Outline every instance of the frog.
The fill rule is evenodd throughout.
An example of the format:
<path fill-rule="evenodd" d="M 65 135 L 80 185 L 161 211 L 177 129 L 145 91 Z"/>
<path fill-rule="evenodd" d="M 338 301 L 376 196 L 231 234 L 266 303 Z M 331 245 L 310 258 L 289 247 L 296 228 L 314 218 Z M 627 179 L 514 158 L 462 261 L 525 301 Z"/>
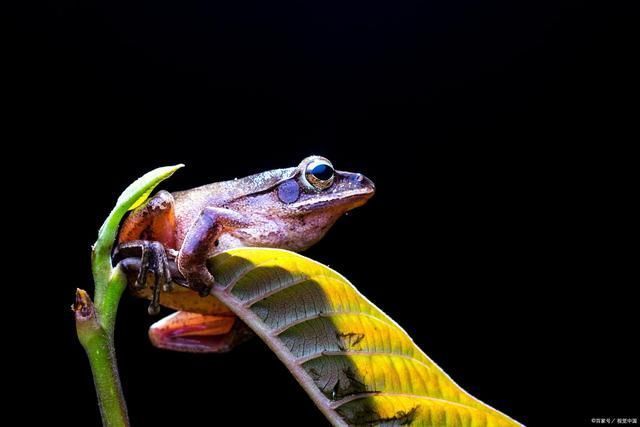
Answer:
<path fill-rule="evenodd" d="M 375 193 L 375 184 L 363 174 L 336 170 L 326 157 L 312 155 L 302 160 L 297 166 L 266 171 L 242 178 L 212 183 L 188 190 L 170 193 L 162 189 L 129 214 L 120 226 L 112 260 L 127 273 L 130 287 L 134 295 L 151 300 L 148 310 L 150 314 L 158 314 L 161 305 L 177 311 L 154 323 L 149 329 L 150 342 L 158 348 L 176 351 L 199 353 L 219 353 L 229 351 L 252 335 L 251 331 L 222 303 L 210 292 L 215 283 L 215 274 L 207 266 L 207 260 L 217 254 L 237 247 L 264 247 L 284 249 L 297 252 L 303 251 L 320 241 L 341 216 L 367 202 Z"/>

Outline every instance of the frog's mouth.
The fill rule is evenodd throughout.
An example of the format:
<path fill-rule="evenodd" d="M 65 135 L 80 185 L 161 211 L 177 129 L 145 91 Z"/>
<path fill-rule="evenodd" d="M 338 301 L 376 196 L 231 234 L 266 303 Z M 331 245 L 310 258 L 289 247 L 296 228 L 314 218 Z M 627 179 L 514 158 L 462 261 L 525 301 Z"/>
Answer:
<path fill-rule="evenodd" d="M 295 209 L 302 211 L 311 211 L 321 209 L 335 209 L 341 212 L 345 212 L 365 204 L 375 193 L 375 186 L 371 180 L 361 174 L 356 174 L 348 172 L 336 171 L 335 179 L 332 186 L 324 190 L 312 193 L 308 197 L 304 197 L 291 205 Z"/>
<path fill-rule="evenodd" d="M 366 203 L 368 199 L 372 197 L 375 191 L 367 189 L 361 189 L 357 190 L 352 190 L 336 194 L 331 194 L 316 196 L 312 198 L 294 203 L 290 206 L 300 210 L 309 211 L 324 207 L 346 207 L 345 211 L 361 206 Z"/>

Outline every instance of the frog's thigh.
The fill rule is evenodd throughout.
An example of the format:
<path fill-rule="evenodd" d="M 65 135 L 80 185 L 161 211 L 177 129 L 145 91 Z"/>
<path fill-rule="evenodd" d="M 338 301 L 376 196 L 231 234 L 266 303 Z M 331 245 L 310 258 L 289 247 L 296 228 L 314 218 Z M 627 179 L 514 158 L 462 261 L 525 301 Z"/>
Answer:
<path fill-rule="evenodd" d="M 142 205 L 136 209 L 126 218 L 121 227 L 119 234 L 118 243 L 122 243 L 137 240 L 142 240 L 157 241 L 163 244 L 167 248 L 175 249 L 176 244 L 175 235 L 176 223 L 173 196 L 166 191 L 161 190 Z"/>
<path fill-rule="evenodd" d="M 149 330 L 149 336 L 152 343 L 156 347 L 175 351 L 199 353 L 211 352 L 216 353 L 228 351 L 248 337 L 246 326 L 234 315 L 206 315 L 181 311 L 179 311 L 153 324 Z"/>

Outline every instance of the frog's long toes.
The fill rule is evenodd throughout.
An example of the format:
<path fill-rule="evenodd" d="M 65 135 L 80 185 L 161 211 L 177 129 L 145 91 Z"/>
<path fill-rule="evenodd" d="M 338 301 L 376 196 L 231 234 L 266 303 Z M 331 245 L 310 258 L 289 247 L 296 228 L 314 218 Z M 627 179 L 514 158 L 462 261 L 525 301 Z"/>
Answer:
<path fill-rule="evenodd" d="M 173 290 L 172 277 L 168 260 L 166 254 L 163 254 L 161 257 L 162 276 L 163 286 L 163 292 L 169 292 Z"/>
<path fill-rule="evenodd" d="M 144 276 L 140 277 L 140 275 L 139 275 L 134 284 L 134 287 L 136 290 L 140 290 L 145 288 L 146 286 L 146 280 L 143 278 L 147 275 L 145 274 Z"/>
<path fill-rule="evenodd" d="M 163 244 L 157 241 L 137 240 L 139 241 L 131 241 L 120 244 L 114 251 L 114 260 L 125 265 L 137 269 L 137 275 L 132 287 L 139 291 L 149 286 L 151 293 L 151 302 L 148 309 L 149 314 L 153 315 L 158 313 L 160 309 L 160 293 L 173 290 L 172 276 L 176 274 L 176 280 L 181 280 L 181 276 L 177 270 L 172 274 L 172 270 L 176 252 L 175 250 L 166 249 Z M 136 262 L 125 262 L 128 260 Z"/>
<path fill-rule="evenodd" d="M 140 268 L 138 275 L 134 284 L 135 289 L 142 289 L 146 287 L 147 276 L 149 272 L 150 265 L 152 256 L 152 252 L 148 250 L 143 245 L 142 252 Z"/>
<path fill-rule="evenodd" d="M 149 314 L 152 315 L 158 314 L 160 307 L 160 296 L 161 292 L 167 292 L 172 290 L 172 280 L 169 262 L 164 246 L 158 242 L 151 242 L 149 245 L 148 252 L 150 253 L 148 271 L 153 273 L 154 277 L 154 281 L 152 293 L 152 299 L 148 309 Z"/>
<path fill-rule="evenodd" d="M 168 273 L 166 269 L 160 273 L 162 288 L 163 293 L 164 292 L 171 292 L 173 289 L 173 285 L 172 281 L 171 276 L 170 274 L 166 274 Z"/>
<path fill-rule="evenodd" d="M 148 314 L 153 315 L 158 314 L 160 310 L 159 304 L 160 298 L 160 292 L 164 285 L 162 282 L 162 276 L 161 272 L 156 269 L 154 276 L 154 282 L 152 298 L 151 302 L 148 308 Z"/>
<path fill-rule="evenodd" d="M 159 314 L 160 310 L 160 308 L 159 304 L 154 304 L 153 302 L 151 303 L 150 303 L 147 310 L 149 315 L 155 316 L 155 315 Z"/>

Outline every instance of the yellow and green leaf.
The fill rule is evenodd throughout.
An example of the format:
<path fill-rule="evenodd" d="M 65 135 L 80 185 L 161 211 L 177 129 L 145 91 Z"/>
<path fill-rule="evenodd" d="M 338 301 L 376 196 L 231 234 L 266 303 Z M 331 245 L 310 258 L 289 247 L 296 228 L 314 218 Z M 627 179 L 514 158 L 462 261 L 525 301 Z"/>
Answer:
<path fill-rule="evenodd" d="M 474 398 L 462 389 L 428 357 L 395 322 L 358 292 L 348 280 L 329 268 L 303 256 L 284 250 L 260 248 L 238 248 L 217 255 L 210 259 L 209 266 L 216 274 L 217 283 L 212 293 L 241 318 L 275 353 L 291 372 L 330 422 L 335 425 L 384 425 L 497 427 L 521 425 L 514 420 Z"/>

